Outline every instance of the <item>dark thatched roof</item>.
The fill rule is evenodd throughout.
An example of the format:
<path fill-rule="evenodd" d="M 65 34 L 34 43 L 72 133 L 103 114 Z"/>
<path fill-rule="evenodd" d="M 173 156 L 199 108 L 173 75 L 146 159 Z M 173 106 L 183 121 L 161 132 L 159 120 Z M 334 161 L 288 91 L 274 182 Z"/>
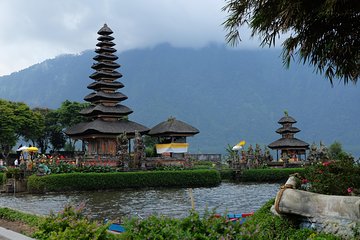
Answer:
<path fill-rule="evenodd" d="M 114 32 L 106 25 L 108 24 L 104 24 L 104 25 L 97 33 L 100 35 L 110 35 Z"/>
<path fill-rule="evenodd" d="M 272 149 L 281 149 L 285 148 L 302 149 L 307 149 L 309 148 L 309 144 L 303 141 L 296 138 L 281 138 L 269 144 L 268 147 Z"/>
<path fill-rule="evenodd" d="M 100 114 L 101 115 L 113 115 L 122 116 L 130 114 L 133 112 L 131 109 L 126 106 L 119 104 L 118 104 L 114 106 L 105 106 L 102 104 L 97 104 L 99 105 L 91 106 L 80 111 L 80 114 L 87 116 L 92 116 Z"/>
<path fill-rule="evenodd" d="M 86 122 L 80 123 L 69 128 L 64 132 L 68 135 L 72 137 L 86 137 L 86 135 L 96 134 L 113 135 L 118 135 L 125 132 L 132 135 L 137 131 L 141 133 L 145 133 L 150 130 L 142 125 L 128 120 L 110 121 L 105 121 L 101 119 L 97 119 L 91 122 Z"/>
<path fill-rule="evenodd" d="M 285 133 L 295 133 L 300 132 L 300 129 L 299 129 L 295 127 L 282 127 L 278 129 L 277 128 L 276 133 L 282 134 Z"/>
<path fill-rule="evenodd" d="M 99 92 L 95 92 L 91 93 L 84 97 L 85 102 L 86 101 L 93 102 L 98 100 L 102 100 L 119 101 L 123 101 L 127 99 L 127 96 L 123 94 L 118 92 L 112 93 L 107 93 L 100 91 Z"/>
<path fill-rule="evenodd" d="M 186 123 L 181 121 L 174 118 L 170 118 L 166 121 L 162 122 L 155 126 L 150 130 L 148 134 L 152 136 L 192 136 L 199 133 L 198 129 Z"/>
<path fill-rule="evenodd" d="M 279 124 L 292 123 L 296 123 L 297 121 L 293 118 L 291 116 L 285 115 L 285 116 L 281 118 L 278 122 Z"/>
<path fill-rule="evenodd" d="M 92 89 L 94 90 L 102 88 L 106 88 L 115 89 L 123 88 L 124 86 L 121 82 L 113 81 L 114 82 L 110 82 L 99 80 L 101 81 L 97 81 L 93 82 L 87 86 L 88 89 Z"/>

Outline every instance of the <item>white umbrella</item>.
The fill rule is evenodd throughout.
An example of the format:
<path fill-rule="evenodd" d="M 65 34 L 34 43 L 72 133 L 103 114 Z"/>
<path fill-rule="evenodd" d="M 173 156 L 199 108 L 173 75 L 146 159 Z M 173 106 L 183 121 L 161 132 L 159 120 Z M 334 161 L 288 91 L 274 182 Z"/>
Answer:
<path fill-rule="evenodd" d="M 234 150 L 238 150 L 242 149 L 242 146 L 236 145 L 231 149 Z"/>
<path fill-rule="evenodd" d="M 19 148 L 15 151 L 23 151 L 28 149 L 28 147 L 27 146 L 23 146 Z"/>

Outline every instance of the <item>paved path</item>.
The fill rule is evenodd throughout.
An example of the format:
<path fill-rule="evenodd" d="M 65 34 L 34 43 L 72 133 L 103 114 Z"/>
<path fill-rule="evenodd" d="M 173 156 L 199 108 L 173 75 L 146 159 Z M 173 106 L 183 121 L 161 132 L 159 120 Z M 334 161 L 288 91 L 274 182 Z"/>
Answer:
<path fill-rule="evenodd" d="M 33 238 L 28 237 L 24 235 L 18 233 L 7 229 L 2 227 L 0 227 L 0 240 L 32 240 Z"/>

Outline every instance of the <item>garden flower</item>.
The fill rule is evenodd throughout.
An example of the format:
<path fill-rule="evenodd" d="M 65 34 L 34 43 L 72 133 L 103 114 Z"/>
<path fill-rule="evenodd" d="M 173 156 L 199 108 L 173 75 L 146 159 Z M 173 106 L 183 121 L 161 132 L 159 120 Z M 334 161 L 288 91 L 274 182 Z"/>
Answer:
<path fill-rule="evenodd" d="M 308 179 L 302 179 L 302 184 L 307 184 L 309 182 Z"/>
<path fill-rule="evenodd" d="M 348 193 L 352 193 L 353 192 L 353 188 L 349 187 L 347 190 Z"/>
<path fill-rule="evenodd" d="M 328 166 L 332 163 L 329 161 L 325 162 L 323 162 L 322 165 L 324 166 Z"/>

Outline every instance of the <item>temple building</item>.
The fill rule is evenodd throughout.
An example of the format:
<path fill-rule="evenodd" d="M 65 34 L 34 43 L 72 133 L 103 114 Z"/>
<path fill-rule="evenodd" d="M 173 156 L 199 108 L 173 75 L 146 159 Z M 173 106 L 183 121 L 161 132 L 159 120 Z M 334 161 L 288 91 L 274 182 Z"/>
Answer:
<path fill-rule="evenodd" d="M 88 157 L 98 157 L 104 155 L 108 157 L 116 156 L 118 150 L 117 137 L 124 132 L 129 139 L 134 137 L 136 130 L 142 135 L 150 130 L 148 128 L 140 124 L 129 120 L 128 117 L 133 111 L 128 107 L 121 104 L 121 102 L 127 99 L 127 96 L 117 90 L 125 86 L 116 79 L 122 78 L 122 74 L 115 70 L 121 66 L 115 62 L 119 58 L 114 54 L 116 51 L 114 42 L 113 44 L 114 37 L 110 36 L 113 32 L 106 24 L 98 31 L 99 36 L 96 50 L 97 55 L 93 58 L 96 62 L 90 67 L 96 71 L 89 77 L 94 80 L 87 88 L 94 91 L 84 97 L 84 100 L 90 103 L 89 107 L 82 110 L 80 113 L 88 118 L 89 122 L 83 122 L 66 129 L 65 133 L 73 139 L 78 139 L 83 141 L 83 149 Z"/>
<path fill-rule="evenodd" d="M 154 126 L 148 133 L 150 136 L 158 138 L 158 144 L 156 144 L 156 148 L 157 154 L 167 155 L 171 157 L 183 157 L 183 154 L 188 152 L 189 145 L 186 141 L 186 137 L 194 136 L 194 135 L 199 133 L 198 129 L 182 121 L 176 119 L 171 116 L 169 119 Z"/>
<path fill-rule="evenodd" d="M 273 142 L 268 145 L 269 148 L 277 151 L 277 160 L 286 161 L 298 161 L 306 159 L 306 152 L 309 148 L 309 144 L 305 142 L 294 137 L 296 133 L 300 132 L 301 129 L 291 126 L 297 122 L 293 117 L 289 116 L 285 110 L 285 116 L 281 118 L 281 119 L 277 122 L 283 126 L 276 130 L 276 133 L 281 134 L 281 138 Z M 279 149 L 281 152 L 281 157 L 279 160 Z M 301 155 L 304 155 L 304 158 L 302 159 Z"/>

